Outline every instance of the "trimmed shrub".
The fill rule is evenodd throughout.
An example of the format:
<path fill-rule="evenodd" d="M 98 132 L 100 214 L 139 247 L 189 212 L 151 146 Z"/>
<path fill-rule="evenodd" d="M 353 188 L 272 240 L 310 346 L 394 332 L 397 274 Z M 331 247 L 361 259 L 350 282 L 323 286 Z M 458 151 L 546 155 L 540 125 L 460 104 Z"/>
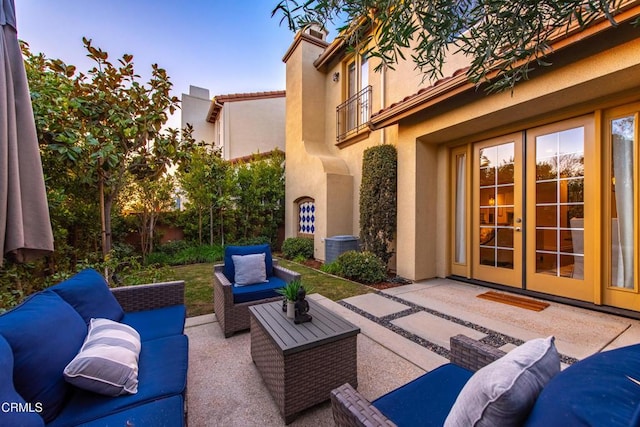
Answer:
<path fill-rule="evenodd" d="M 397 226 L 397 152 L 395 147 L 391 145 L 380 145 L 365 149 L 363 156 L 362 180 L 360 190 L 360 235 L 363 249 L 375 253 L 386 265 L 393 254 L 392 246 Z"/>
<path fill-rule="evenodd" d="M 309 259 L 313 258 L 314 254 L 314 241 L 310 238 L 306 238 L 296 237 L 294 238 L 288 238 L 283 242 L 282 249 L 283 254 L 284 258 L 289 259 L 294 259 L 298 258 Z"/>
<path fill-rule="evenodd" d="M 330 266 L 330 269 L 335 268 L 339 275 L 348 279 L 367 284 L 380 282 L 386 279 L 386 266 L 380 258 L 371 252 L 365 251 L 361 252 L 355 251 L 348 251 L 341 254 L 332 264 L 337 264 L 337 267 Z"/>

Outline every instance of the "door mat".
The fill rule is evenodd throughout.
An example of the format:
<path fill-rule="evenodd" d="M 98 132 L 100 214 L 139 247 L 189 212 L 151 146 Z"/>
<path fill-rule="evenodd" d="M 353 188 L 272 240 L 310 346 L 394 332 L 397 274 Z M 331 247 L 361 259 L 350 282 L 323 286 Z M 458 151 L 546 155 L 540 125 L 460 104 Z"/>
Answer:
<path fill-rule="evenodd" d="M 541 311 L 548 307 L 551 304 L 508 294 L 499 293 L 492 290 L 476 296 L 479 298 L 502 303 L 534 311 Z"/>

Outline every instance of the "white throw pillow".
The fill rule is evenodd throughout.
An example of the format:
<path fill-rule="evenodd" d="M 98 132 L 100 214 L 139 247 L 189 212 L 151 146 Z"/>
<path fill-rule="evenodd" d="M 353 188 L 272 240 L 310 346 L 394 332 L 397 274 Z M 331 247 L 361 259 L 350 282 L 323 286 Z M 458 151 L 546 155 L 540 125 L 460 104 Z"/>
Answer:
<path fill-rule="evenodd" d="M 554 344 L 554 337 L 531 340 L 514 349 L 501 358 L 477 371 L 467 382 L 458 396 L 445 422 L 445 427 L 462 426 L 499 426 L 504 427 L 521 425 L 529 414 L 539 394 L 548 381 L 560 371 L 560 358 Z"/>
<path fill-rule="evenodd" d="M 64 376 L 66 381 L 77 387 L 97 393 L 109 396 L 115 396 L 137 393 L 138 383 L 138 361 L 141 348 L 140 336 L 136 330 L 129 326 L 107 319 L 99 319 L 91 318 L 88 334 L 80 351 L 76 356 L 64 369 Z"/>
<path fill-rule="evenodd" d="M 266 273 L 265 253 L 258 253 L 260 254 L 238 255 L 232 255 L 232 259 L 234 264 L 235 274 L 235 285 L 240 286 L 249 285 L 267 282 Z"/>

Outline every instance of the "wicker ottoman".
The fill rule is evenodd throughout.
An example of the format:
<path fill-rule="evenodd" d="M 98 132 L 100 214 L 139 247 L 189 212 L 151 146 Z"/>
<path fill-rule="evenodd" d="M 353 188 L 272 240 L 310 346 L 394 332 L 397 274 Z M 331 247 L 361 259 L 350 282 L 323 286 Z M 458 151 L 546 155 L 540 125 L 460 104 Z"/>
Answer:
<path fill-rule="evenodd" d="M 251 356 L 287 425 L 293 421 L 299 412 L 312 406 L 330 399 L 330 392 L 335 388 L 347 382 L 357 388 L 357 335 L 360 329 L 313 301 L 309 300 L 312 322 L 297 325 L 282 312 L 282 302 L 275 302 L 250 306 L 251 342 Z"/>

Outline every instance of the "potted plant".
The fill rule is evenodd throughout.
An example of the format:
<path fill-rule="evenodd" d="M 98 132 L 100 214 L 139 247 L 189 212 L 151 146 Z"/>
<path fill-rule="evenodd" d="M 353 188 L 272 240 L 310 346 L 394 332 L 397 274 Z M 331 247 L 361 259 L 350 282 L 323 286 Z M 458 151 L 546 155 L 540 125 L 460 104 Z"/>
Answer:
<path fill-rule="evenodd" d="M 295 302 L 297 298 L 298 292 L 302 284 L 300 280 L 293 280 L 284 287 L 277 290 L 277 291 L 284 296 L 283 307 L 283 311 L 285 311 L 285 303 L 286 305 L 287 318 L 294 318 L 295 308 Z"/>

